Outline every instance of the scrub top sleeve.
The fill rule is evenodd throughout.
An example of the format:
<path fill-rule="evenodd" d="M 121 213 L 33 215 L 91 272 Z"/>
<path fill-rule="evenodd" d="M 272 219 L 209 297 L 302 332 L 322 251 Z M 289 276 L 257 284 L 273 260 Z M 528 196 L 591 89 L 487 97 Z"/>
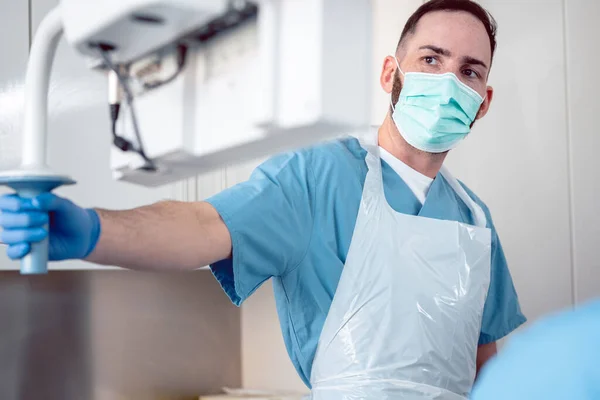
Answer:
<path fill-rule="evenodd" d="M 521 310 L 518 298 L 506 260 L 504 252 L 496 231 L 492 224 L 491 278 L 488 294 L 484 308 L 481 331 L 479 341 L 479 345 L 487 344 L 497 341 L 506 336 L 524 323 L 526 319 Z M 487 221 L 491 221 L 489 215 Z"/>
<path fill-rule="evenodd" d="M 239 306 L 265 281 L 274 276 L 280 276 L 300 263 L 306 254 L 313 230 L 314 186 L 314 175 L 305 153 L 290 153 L 272 158 L 261 165 L 254 171 L 249 180 L 232 187 L 212 197 L 207 200 L 218 212 L 228 228 L 232 243 L 232 258 L 217 262 L 210 266 L 214 275 L 233 303 Z"/>

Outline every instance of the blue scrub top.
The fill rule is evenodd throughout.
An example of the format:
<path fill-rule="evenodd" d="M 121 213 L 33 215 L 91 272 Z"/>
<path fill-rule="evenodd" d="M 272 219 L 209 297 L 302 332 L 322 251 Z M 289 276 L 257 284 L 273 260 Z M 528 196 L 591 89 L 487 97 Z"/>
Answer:
<path fill-rule="evenodd" d="M 543 319 L 510 340 L 497 357 L 489 361 L 483 369 L 472 393 L 471 400 L 533 400 L 537 399 L 550 400 L 600 400 L 600 300 L 595 300 L 574 311 L 563 312 Z"/>
<path fill-rule="evenodd" d="M 233 248 L 233 259 L 220 261 L 211 266 L 213 273 L 234 304 L 239 305 L 268 279 L 273 278 L 276 304 L 285 343 L 292 361 L 304 382 L 309 386 L 310 373 L 318 341 L 347 256 L 357 216 L 367 169 L 365 160 L 366 152 L 355 138 L 349 138 L 277 156 L 267 161 L 256 169 L 249 180 L 226 190 L 207 200 L 220 214 L 230 232 Z M 486 206 L 465 188 L 486 213 L 489 227 L 492 231 L 491 282 L 485 307 L 479 343 L 484 344 L 496 341 L 511 332 L 525 321 L 515 291 L 502 248 Z M 382 161 L 383 178 L 387 200 L 393 209 L 401 213 L 473 224 L 471 212 L 440 174 L 436 177 L 422 206 L 410 189 L 391 167 Z"/>

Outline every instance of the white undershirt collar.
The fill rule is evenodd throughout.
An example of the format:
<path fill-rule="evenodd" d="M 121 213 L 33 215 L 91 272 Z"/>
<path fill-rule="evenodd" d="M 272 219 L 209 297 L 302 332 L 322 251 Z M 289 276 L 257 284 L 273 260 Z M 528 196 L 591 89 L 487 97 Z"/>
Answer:
<path fill-rule="evenodd" d="M 379 147 L 380 151 L 381 159 L 385 161 L 400 177 L 408 186 L 422 205 L 424 204 L 428 191 L 433 181 L 433 179 L 413 169 L 391 154 L 381 147 Z"/>

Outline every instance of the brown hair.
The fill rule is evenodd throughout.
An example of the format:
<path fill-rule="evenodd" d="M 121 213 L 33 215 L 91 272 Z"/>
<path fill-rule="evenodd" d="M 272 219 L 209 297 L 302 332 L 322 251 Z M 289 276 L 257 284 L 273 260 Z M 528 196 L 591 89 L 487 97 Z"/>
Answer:
<path fill-rule="evenodd" d="M 406 37 L 415 33 L 418 22 L 426 14 L 437 11 L 460 12 L 466 12 L 472 15 L 480 21 L 484 26 L 488 35 L 491 49 L 492 60 L 496 49 L 496 41 L 497 23 L 490 13 L 476 2 L 469 0 L 430 0 L 419 7 L 411 16 L 406 23 L 403 30 L 398 43 L 399 48 Z"/>

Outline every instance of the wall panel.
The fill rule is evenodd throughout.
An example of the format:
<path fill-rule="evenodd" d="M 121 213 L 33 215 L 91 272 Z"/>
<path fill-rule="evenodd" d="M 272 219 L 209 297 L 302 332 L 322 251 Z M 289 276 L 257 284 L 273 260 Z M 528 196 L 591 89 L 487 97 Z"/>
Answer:
<path fill-rule="evenodd" d="M 600 125 L 598 117 L 600 110 L 600 76 L 597 69 L 600 64 L 600 54 L 597 50 L 597 43 L 600 36 L 600 25 L 597 20 L 600 15 L 600 2 L 584 0 L 564 0 L 565 9 L 566 37 L 568 107 L 571 172 L 571 191 L 573 226 L 574 285 L 576 302 L 583 302 L 594 297 L 600 297 L 600 259 L 597 254 L 600 243 L 600 215 L 598 211 L 600 195 L 600 178 L 598 174 L 600 167 Z"/>

